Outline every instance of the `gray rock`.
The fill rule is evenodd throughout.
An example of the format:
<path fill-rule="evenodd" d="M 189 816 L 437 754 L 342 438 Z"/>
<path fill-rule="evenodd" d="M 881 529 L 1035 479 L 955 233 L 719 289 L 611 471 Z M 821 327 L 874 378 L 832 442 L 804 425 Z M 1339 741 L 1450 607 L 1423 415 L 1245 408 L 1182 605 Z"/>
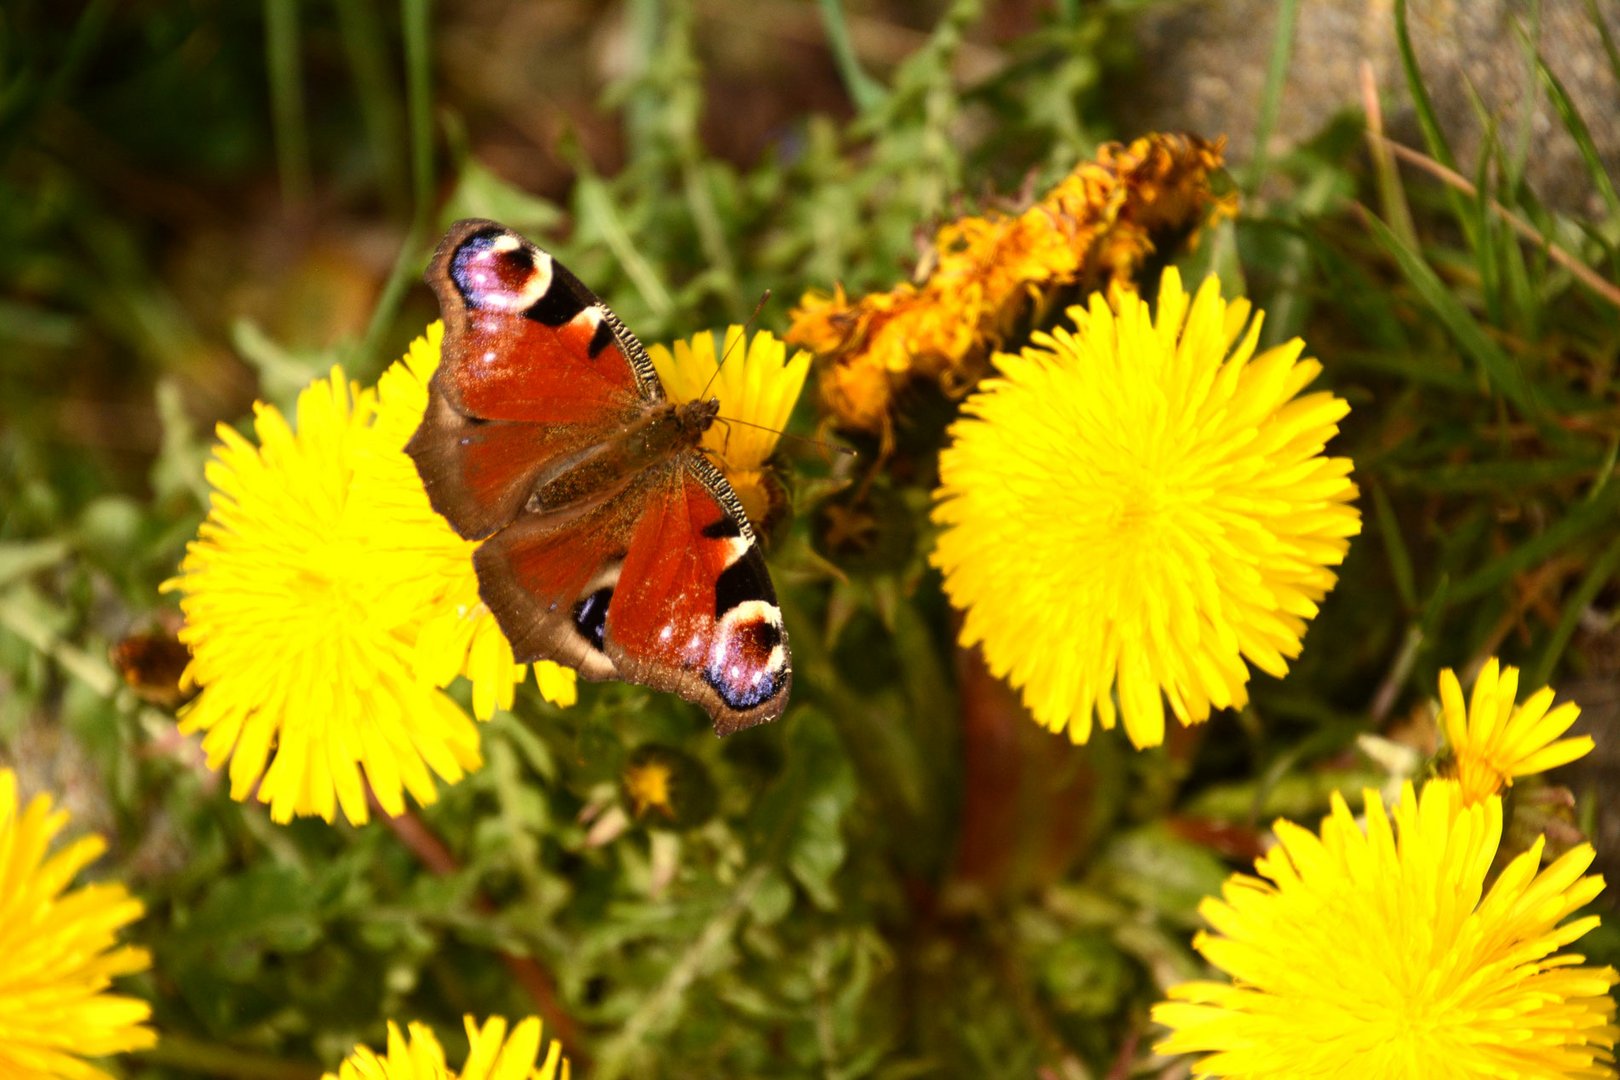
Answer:
<path fill-rule="evenodd" d="M 1575 103 L 1611 176 L 1620 173 L 1620 88 L 1593 20 L 1594 9 L 1616 39 L 1620 39 L 1620 0 L 1410 0 L 1408 16 L 1413 46 L 1436 112 L 1465 174 L 1471 174 L 1491 127 L 1511 158 L 1524 158 L 1530 188 L 1549 206 L 1586 215 L 1602 208 L 1574 140 L 1565 129 L 1536 73 L 1527 42 L 1532 42 Z M 1136 23 L 1143 70 L 1130 78 L 1131 94 L 1117 103 L 1125 135 L 1152 128 L 1228 134 L 1231 162 L 1240 167 L 1253 158 L 1256 125 L 1278 16 L 1278 0 L 1188 0 L 1150 9 Z M 1393 0 L 1302 0 L 1282 106 L 1268 151 L 1275 155 L 1317 133 L 1336 113 L 1361 107 L 1360 65 L 1370 60 L 1384 107 L 1386 132 L 1404 142 L 1423 148 L 1395 42 Z"/>

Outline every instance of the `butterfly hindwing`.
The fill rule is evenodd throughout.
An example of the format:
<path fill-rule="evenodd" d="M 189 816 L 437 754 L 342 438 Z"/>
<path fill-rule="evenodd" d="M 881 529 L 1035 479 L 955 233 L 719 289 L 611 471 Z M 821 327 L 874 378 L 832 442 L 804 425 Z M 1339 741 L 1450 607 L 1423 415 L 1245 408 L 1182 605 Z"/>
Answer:
<path fill-rule="evenodd" d="M 493 221 L 469 220 L 455 224 L 440 245 L 426 275 L 439 300 L 445 327 L 441 362 L 431 381 L 424 420 L 407 445 L 434 508 L 464 537 L 483 540 L 473 556 L 481 593 L 521 663 L 545 658 L 573 667 L 586 679 L 620 678 L 676 693 L 707 708 L 720 735 L 776 718 L 785 708 L 791 677 L 786 635 L 762 554 L 731 486 L 697 446 L 719 409 L 716 400 L 670 404 L 643 347 L 594 294 L 548 254 Z"/>
<path fill-rule="evenodd" d="M 707 460 L 694 453 L 683 459 L 683 467 L 649 496 L 631 539 L 607 614 L 605 648 L 622 677 L 677 693 L 708 708 L 721 735 L 777 718 L 785 707 L 792 676 L 781 615 L 759 545 L 729 485 Z"/>
<path fill-rule="evenodd" d="M 595 681 L 619 676 L 603 645 L 607 609 L 618 580 L 632 520 L 625 520 L 634 504 L 607 502 L 579 515 L 525 514 L 481 545 L 473 556 L 482 598 L 494 614 L 520 663 L 546 658 L 573 668 L 584 677 Z"/>

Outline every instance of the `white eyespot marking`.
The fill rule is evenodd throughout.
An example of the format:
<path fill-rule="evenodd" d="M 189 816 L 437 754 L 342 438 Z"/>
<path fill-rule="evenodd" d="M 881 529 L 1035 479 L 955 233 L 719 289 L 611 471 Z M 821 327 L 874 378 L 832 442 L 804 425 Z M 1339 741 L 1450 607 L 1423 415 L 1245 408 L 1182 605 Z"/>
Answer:
<path fill-rule="evenodd" d="M 525 290 L 531 304 L 545 294 L 551 287 L 554 276 L 554 261 L 548 253 L 536 252 L 534 272 Z"/>
<path fill-rule="evenodd" d="M 672 624 L 667 623 L 659 630 L 659 640 L 666 643 L 672 639 L 674 629 Z"/>
<path fill-rule="evenodd" d="M 750 538 L 739 535 L 725 538 L 726 554 L 725 567 L 729 567 L 735 564 L 746 555 L 753 542 Z"/>
<path fill-rule="evenodd" d="M 719 619 L 704 674 L 706 679 L 726 704 L 735 709 L 749 709 L 768 701 L 785 685 L 788 657 L 780 610 L 775 604 L 764 600 L 750 600 L 735 605 Z"/>
<path fill-rule="evenodd" d="M 750 600 L 738 604 L 727 612 L 722 622 L 728 624 L 735 622 L 754 621 L 762 621 L 780 629 L 782 624 L 780 610 L 776 604 L 763 600 Z"/>
<path fill-rule="evenodd" d="M 508 236 L 494 238 L 489 246 L 471 258 L 464 271 L 477 296 L 477 306 L 484 309 L 515 313 L 522 313 L 534 305 L 550 288 L 554 276 L 552 257 L 544 252 L 535 252 L 533 265 L 520 283 L 513 285 L 504 284 L 503 273 L 489 267 L 492 262 L 502 259 L 521 246 L 516 239 Z"/>
<path fill-rule="evenodd" d="M 484 353 L 481 358 L 481 361 L 486 364 L 494 364 L 498 355 L 492 349 Z"/>

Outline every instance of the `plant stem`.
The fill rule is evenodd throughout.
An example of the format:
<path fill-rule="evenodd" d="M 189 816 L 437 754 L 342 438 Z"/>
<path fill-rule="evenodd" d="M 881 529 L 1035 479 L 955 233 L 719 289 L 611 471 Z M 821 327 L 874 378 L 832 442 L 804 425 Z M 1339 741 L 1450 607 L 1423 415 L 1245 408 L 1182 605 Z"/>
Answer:
<path fill-rule="evenodd" d="M 310 189 L 310 168 L 299 50 L 299 20 L 296 0 L 265 0 L 266 57 L 277 163 L 283 201 L 291 206 L 306 202 Z"/>
<path fill-rule="evenodd" d="M 586 1064 L 581 1030 L 559 1001 L 554 977 L 533 957 L 501 951 L 499 957 L 514 979 L 535 1003 L 537 1012 L 546 1027 L 564 1046 L 573 1067 L 580 1069 Z M 385 815 L 372 797 L 372 806 L 399 840 L 435 875 L 445 877 L 458 873 L 462 866 L 445 843 L 415 815 L 409 812 L 396 816 Z M 493 914 L 497 909 L 488 897 L 479 892 L 475 902 L 479 910 Z"/>

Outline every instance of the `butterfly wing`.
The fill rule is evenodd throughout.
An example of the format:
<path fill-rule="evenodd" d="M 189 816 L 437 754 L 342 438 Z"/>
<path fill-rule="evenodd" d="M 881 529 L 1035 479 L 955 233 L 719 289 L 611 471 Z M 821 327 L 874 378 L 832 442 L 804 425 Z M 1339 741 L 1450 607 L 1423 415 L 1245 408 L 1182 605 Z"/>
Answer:
<path fill-rule="evenodd" d="M 629 498 L 601 502 L 580 513 L 526 513 L 485 541 L 473 554 L 482 599 L 493 614 L 519 662 L 549 659 L 573 668 L 584 678 L 597 681 L 621 676 L 604 646 L 607 609 L 618 583 L 637 507 Z M 637 487 L 646 486 L 650 478 L 643 478 Z"/>
<path fill-rule="evenodd" d="M 706 708 L 721 736 L 777 718 L 785 708 L 791 684 L 790 655 L 779 608 L 760 548 L 728 484 L 709 461 L 692 451 L 644 473 L 612 498 L 580 513 L 526 513 L 482 544 L 474 556 L 482 593 L 520 660 L 551 659 L 572 666 L 587 679 L 619 678 L 675 693 Z"/>
<path fill-rule="evenodd" d="M 711 463 L 695 451 L 687 451 L 649 488 L 606 610 L 604 649 L 622 678 L 672 692 L 707 708 L 720 736 L 775 719 L 784 711 L 791 684 L 790 656 L 781 614 L 759 545 L 729 484 Z"/>
<path fill-rule="evenodd" d="M 481 219 L 454 224 L 440 245 L 425 276 L 439 300 L 445 326 L 441 362 L 432 380 L 425 420 L 405 448 L 415 461 L 432 504 L 464 538 L 484 538 L 515 519 L 539 479 L 586 448 L 600 443 L 665 396 L 641 344 L 588 288 L 547 254 L 507 228 Z"/>

